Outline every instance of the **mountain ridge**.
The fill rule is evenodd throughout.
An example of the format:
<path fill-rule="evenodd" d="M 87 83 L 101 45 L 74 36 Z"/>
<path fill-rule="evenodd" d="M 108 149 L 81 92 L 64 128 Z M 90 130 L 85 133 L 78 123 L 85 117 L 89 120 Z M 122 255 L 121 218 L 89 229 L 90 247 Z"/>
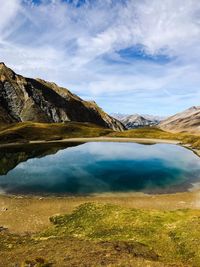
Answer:
<path fill-rule="evenodd" d="M 175 132 L 183 132 L 200 133 L 200 106 L 193 106 L 185 110 L 167 118 L 167 119 L 162 121 L 159 125 L 160 128 L 164 130 Z"/>
<path fill-rule="evenodd" d="M 106 113 L 93 101 L 85 101 L 65 88 L 59 86 L 54 83 L 43 80 L 39 78 L 35 79 L 23 77 L 22 75 L 17 74 L 11 69 L 6 66 L 2 61 L 0 65 L 0 122 L 2 123 L 23 122 L 28 121 L 49 123 L 54 122 L 65 122 L 70 121 L 94 123 L 103 127 L 121 131 L 125 129 L 123 124 Z"/>

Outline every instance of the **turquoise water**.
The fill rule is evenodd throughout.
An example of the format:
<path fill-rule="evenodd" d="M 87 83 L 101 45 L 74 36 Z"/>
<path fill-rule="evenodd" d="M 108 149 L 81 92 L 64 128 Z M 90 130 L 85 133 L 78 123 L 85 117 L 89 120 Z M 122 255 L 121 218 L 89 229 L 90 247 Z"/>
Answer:
<path fill-rule="evenodd" d="M 0 151 L 0 192 L 4 193 L 25 194 L 54 194 L 59 195 L 68 194 L 77 195 L 98 193 L 119 192 L 136 192 L 159 193 L 168 193 L 186 191 L 192 187 L 192 184 L 200 182 L 200 158 L 196 156 L 193 152 L 177 145 L 163 144 L 145 145 L 133 143 L 100 142 L 92 142 L 94 143 L 74 144 L 68 147 L 49 148 L 35 147 L 27 149 L 24 148 L 12 150 Z"/>

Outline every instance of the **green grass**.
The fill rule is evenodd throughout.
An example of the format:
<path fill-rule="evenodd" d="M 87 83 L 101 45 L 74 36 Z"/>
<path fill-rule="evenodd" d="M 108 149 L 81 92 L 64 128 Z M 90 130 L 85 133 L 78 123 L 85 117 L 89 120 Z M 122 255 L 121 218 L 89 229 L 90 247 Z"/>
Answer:
<path fill-rule="evenodd" d="M 185 264 L 189 264 L 193 266 L 200 266 L 200 211 L 196 210 L 156 211 L 148 211 L 144 210 L 123 208 L 115 205 L 107 204 L 101 204 L 87 203 L 80 206 L 71 214 L 52 217 L 50 219 L 54 226 L 51 227 L 39 235 L 40 238 L 73 237 L 89 240 L 98 241 L 124 241 L 133 242 L 140 247 L 143 246 L 142 252 L 149 253 L 151 255 L 157 255 L 160 261 L 167 263 Z"/>

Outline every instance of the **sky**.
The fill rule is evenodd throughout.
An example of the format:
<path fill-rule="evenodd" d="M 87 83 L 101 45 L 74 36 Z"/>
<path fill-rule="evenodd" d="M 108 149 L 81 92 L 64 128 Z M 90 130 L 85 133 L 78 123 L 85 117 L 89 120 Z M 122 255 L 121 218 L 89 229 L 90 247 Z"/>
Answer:
<path fill-rule="evenodd" d="M 139 113 L 165 116 L 173 114 L 195 105 L 200 105 L 200 1 L 196 0 L 5 0 L 0 0 L 0 60 L 17 72 L 27 77 L 40 78 L 55 82 L 59 85 L 67 88 L 87 100 L 95 100 L 107 113 L 119 113 L 130 114 Z"/>

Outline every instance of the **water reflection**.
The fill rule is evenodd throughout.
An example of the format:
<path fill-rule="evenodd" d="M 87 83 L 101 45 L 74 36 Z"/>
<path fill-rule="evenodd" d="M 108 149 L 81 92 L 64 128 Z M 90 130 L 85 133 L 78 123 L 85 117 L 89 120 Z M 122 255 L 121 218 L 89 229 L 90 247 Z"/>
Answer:
<path fill-rule="evenodd" d="M 19 145 L 1 148 L 0 151 L 0 175 L 5 175 L 11 170 L 17 166 L 20 163 L 32 158 L 41 158 L 51 154 L 56 154 L 59 150 L 80 145 L 82 143 L 56 143 L 52 145 L 53 144 L 29 144 Z"/>
<path fill-rule="evenodd" d="M 20 147 L 4 151 L 0 151 L 0 186 L 1 190 L 7 193 L 31 194 L 74 194 L 72 195 L 111 192 L 122 192 L 139 191 L 151 193 L 166 193 L 185 191 L 190 188 L 192 183 L 200 181 L 200 161 L 198 157 L 190 151 L 180 146 L 164 144 L 157 144 L 149 146 L 131 143 L 94 143 L 78 144 L 59 145 L 31 146 Z"/>

